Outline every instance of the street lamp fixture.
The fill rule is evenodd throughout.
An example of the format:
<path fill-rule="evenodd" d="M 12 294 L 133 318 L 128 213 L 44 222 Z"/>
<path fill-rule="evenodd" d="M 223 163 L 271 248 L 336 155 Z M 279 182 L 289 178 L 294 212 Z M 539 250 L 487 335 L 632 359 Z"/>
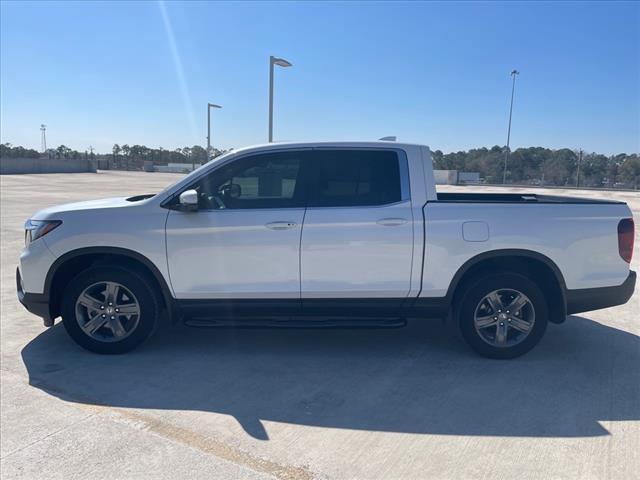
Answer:
<path fill-rule="evenodd" d="M 270 56 L 269 86 L 269 120 L 268 141 L 270 144 L 273 140 L 273 102 L 274 66 L 276 65 L 284 68 L 293 66 L 290 62 L 282 58 Z"/>
<path fill-rule="evenodd" d="M 290 62 L 284 59 L 271 56 L 272 62 L 275 66 L 276 65 L 283 67 L 291 67 L 292 65 Z"/>

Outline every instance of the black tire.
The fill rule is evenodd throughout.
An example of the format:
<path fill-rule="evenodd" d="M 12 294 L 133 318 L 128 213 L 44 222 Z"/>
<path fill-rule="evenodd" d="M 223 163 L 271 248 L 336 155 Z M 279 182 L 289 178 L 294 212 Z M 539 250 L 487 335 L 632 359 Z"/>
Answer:
<path fill-rule="evenodd" d="M 118 266 L 95 266 L 81 272 L 69 282 L 64 291 L 61 306 L 61 311 L 64 327 L 73 340 L 82 347 L 92 352 L 103 354 L 118 354 L 130 351 L 138 346 L 148 338 L 153 331 L 160 312 L 160 307 L 158 294 L 143 274 Z M 101 341 L 92 337 L 81 328 L 77 315 L 76 303 L 80 295 L 89 287 L 100 282 L 115 282 L 124 287 L 136 297 L 140 313 L 136 318 L 135 326 L 131 328 L 126 337 L 121 340 Z"/>
<path fill-rule="evenodd" d="M 536 283 L 521 274 L 504 272 L 480 274 L 464 285 L 462 293 L 458 298 L 455 318 L 463 338 L 474 351 L 483 356 L 496 359 L 510 359 L 523 355 L 533 348 L 542 338 L 547 326 L 549 309 L 543 293 Z M 505 289 L 519 291 L 528 297 L 533 308 L 535 320 L 529 332 L 520 342 L 513 345 L 495 346 L 484 339 L 476 328 L 474 320 L 477 309 L 484 298 L 492 292 Z M 516 335 L 522 335 L 522 332 L 509 330 Z"/>

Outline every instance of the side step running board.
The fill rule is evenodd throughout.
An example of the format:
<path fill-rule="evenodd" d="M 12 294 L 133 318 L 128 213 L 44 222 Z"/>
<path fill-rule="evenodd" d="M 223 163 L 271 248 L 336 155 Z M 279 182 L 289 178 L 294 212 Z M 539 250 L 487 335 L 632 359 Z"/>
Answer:
<path fill-rule="evenodd" d="M 314 318 L 311 317 L 307 318 L 269 318 L 265 319 L 245 318 L 222 319 L 192 318 L 185 320 L 184 324 L 191 327 L 236 328 L 353 328 L 397 328 L 406 326 L 406 318 L 400 318 Z"/>

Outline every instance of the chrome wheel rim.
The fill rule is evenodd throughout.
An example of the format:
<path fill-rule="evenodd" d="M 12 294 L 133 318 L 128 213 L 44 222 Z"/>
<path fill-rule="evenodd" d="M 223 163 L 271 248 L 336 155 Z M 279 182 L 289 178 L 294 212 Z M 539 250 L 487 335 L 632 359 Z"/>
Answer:
<path fill-rule="evenodd" d="M 492 346 L 502 348 L 512 347 L 524 341 L 532 331 L 535 323 L 535 310 L 532 302 L 524 293 L 513 289 L 499 289 L 493 291 L 481 299 L 474 312 L 474 324 L 476 331 L 482 340 Z"/>
<path fill-rule="evenodd" d="M 124 286 L 116 282 L 106 281 L 92 284 L 83 290 L 76 302 L 75 309 L 77 322 L 84 333 L 90 337 L 101 342 L 114 342 L 121 341 L 131 335 L 138 325 L 141 311 L 139 303 L 134 294 Z"/>

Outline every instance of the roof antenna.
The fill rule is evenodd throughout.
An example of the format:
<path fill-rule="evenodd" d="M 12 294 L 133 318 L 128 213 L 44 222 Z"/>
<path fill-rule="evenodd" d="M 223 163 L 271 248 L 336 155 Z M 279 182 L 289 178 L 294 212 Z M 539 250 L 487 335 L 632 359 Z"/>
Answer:
<path fill-rule="evenodd" d="M 397 138 L 396 136 L 386 136 L 379 139 L 381 141 L 390 141 L 394 142 L 398 139 Z"/>

